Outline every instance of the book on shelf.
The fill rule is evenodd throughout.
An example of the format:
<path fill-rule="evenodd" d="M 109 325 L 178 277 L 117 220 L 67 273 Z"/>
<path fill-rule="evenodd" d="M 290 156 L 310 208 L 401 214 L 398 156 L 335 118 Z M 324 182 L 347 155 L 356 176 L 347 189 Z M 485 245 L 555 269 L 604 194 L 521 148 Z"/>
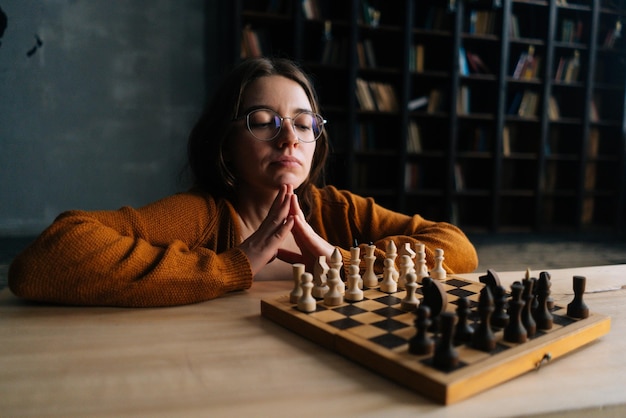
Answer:
<path fill-rule="evenodd" d="M 460 191 L 464 190 L 465 187 L 463 174 L 461 165 L 458 162 L 454 164 L 454 183 L 455 189 L 456 191 Z"/>
<path fill-rule="evenodd" d="M 567 43 L 576 43 L 580 42 L 582 38 L 583 26 L 583 22 L 579 19 L 575 21 L 572 19 L 566 18 L 561 21 L 561 41 Z"/>
<path fill-rule="evenodd" d="M 529 90 L 525 90 L 523 94 L 517 111 L 517 115 L 521 117 L 531 117 L 536 116 L 539 103 L 539 93 Z"/>
<path fill-rule="evenodd" d="M 409 71 L 420 73 L 424 72 L 424 45 L 422 44 L 411 45 L 409 52 Z"/>
<path fill-rule="evenodd" d="M 461 46 L 459 50 L 459 70 L 461 75 L 469 75 L 470 73 L 469 66 L 466 54 L 464 47 Z"/>
<path fill-rule="evenodd" d="M 520 38 L 519 22 L 519 18 L 514 14 L 511 14 L 511 17 L 509 29 L 509 36 L 514 39 Z"/>
<path fill-rule="evenodd" d="M 560 111 L 558 103 L 556 99 L 552 94 L 549 99 L 549 104 L 548 108 L 549 118 L 551 121 L 555 121 L 559 119 L 560 117 Z"/>
<path fill-rule="evenodd" d="M 375 68 L 377 67 L 377 63 L 376 56 L 372 42 L 370 39 L 365 39 L 364 41 L 363 39 L 363 44 L 365 60 L 367 64 L 367 67 L 371 68 Z"/>
<path fill-rule="evenodd" d="M 494 11 L 488 10 L 475 10 L 475 9 L 470 12 L 470 19 L 469 24 L 468 33 L 473 34 L 477 34 L 481 35 L 488 34 L 493 34 L 495 30 L 496 16 Z"/>
<path fill-rule="evenodd" d="M 315 20 L 321 18 L 321 14 L 319 5 L 317 0 L 302 0 L 302 10 L 305 18 L 309 20 Z"/>
<path fill-rule="evenodd" d="M 588 146 L 588 156 L 591 158 L 597 158 L 599 150 L 600 133 L 599 130 L 594 128 L 590 130 Z"/>
<path fill-rule="evenodd" d="M 252 29 L 251 25 L 247 25 L 242 29 L 241 48 L 241 58 L 248 58 L 259 57 L 263 55 L 263 48 L 261 38 L 261 36 L 258 31 Z"/>
<path fill-rule="evenodd" d="M 413 120 L 409 121 L 408 130 L 407 152 L 416 154 L 422 152 L 421 135 L 421 131 L 419 126 L 417 122 Z"/>
<path fill-rule="evenodd" d="M 599 97 L 593 97 L 590 103 L 589 113 L 589 117 L 591 122 L 597 122 L 600 120 L 599 107 L 598 103 L 599 101 Z"/>
<path fill-rule="evenodd" d="M 468 65 L 471 73 L 482 74 L 492 74 L 492 72 L 488 66 L 484 62 L 478 54 L 466 50 L 465 53 Z"/>
<path fill-rule="evenodd" d="M 409 101 L 407 107 L 409 111 L 414 111 L 427 106 L 429 100 L 428 96 L 421 96 L 416 98 Z"/>
<path fill-rule="evenodd" d="M 432 89 L 429 94 L 428 104 L 427 109 L 427 113 L 431 114 L 441 111 L 443 106 L 443 92 L 439 89 Z"/>
<path fill-rule="evenodd" d="M 538 73 L 541 59 L 539 56 L 535 55 L 535 49 L 533 45 L 530 45 L 527 51 L 523 51 L 520 55 L 515 67 L 512 77 L 515 79 L 527 80 L 537 78 Z"/>
<path fill-rule="evenodd" d="M 433 30 L 440 30 L 444 29 L 447 16 L 447 12 L 445 8 L 441 7 L 431 6 L 427 12 L 426 19 L 424 25 L 424 29 Z"/>
<path fill-rule="evenodd" d="M 342 65 L 346 63 L 346 59 L 349 48 L 349 42 L 347 38 L 343 37 L 344 38 L 326 40 L 324 43 L 324 47 L 322 52 L 321 63 L 328 65 Z"/>
<path fill-rule="evenodd" d="M 393 112 L 398 111 L 398 101 L 393 87 L 388 83 L 373 81 L 366 81 L 358 77 L 356 81 L 357 86 L 356 93 L 358 102 L 361 110 L 372 111 L 376 111 Z"/>
<path fill-rule="evenodd" d="M 555 75 L 555 81 L 561 81 L 567 83 L 576 82 L 578 79 L 580 71 L 580 53 L 577 49 L 571 57 L 561 57 L 559 61 Z"/>
<path fill-rule="evenodd" d="M 614 27 L 610 28 L 605 36 L 603 44 L 604 48 L 613 48 L 617 39 L 621 38 L 622 34 L 622 25 L 620 20 L 618 19 L 616 22 Z"/>
<path fill-rule="evenodd" d="M 470 113 L 470 90 L 468 86 L 464 85 L 460 87 L 457 99 L 457 113 L 466 115 Z"/>
<path fill-rule="evenodd" d="M 405 167 L 405 190 L 409 191 L 418 189 L 420 185 L 421 179 L 420 172 L 420 168 L 417 163 L 407 163 Z"/>
<path fill-rule="evenodd" d="M 504 126 L 502 134 L 502 152 L 503 156 L 507 157 L 511 155 L 511 136 L 510 127 L 508 126 Z"/>

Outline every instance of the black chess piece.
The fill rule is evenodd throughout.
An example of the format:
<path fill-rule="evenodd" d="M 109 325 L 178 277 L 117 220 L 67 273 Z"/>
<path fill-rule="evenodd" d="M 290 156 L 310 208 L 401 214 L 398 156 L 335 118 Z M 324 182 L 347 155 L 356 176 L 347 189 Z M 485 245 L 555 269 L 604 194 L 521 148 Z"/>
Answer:
<path fill-rule="evenodd" d="M 508 303 L 509 307 L 508 309 L 509 323 L 505 328 L 503 337 L 505 341 L 513 343 L 523 343 L 527 341 L 527 333 L 521 321 L 521 315 L 525 304 L 522 299 L 523 285 L 519 282 L 514 282 L 511 287 L 511 298 Z"/>
<path fill-rule="evenodd" d="M 496 348 L 496 338 L 491 328 L 490 321 L 491 316 L 494 310 L 494 300 L 490 288 L 486 286 L 480 292 L 478 307 L 478 312 L 480 316 L 480 320 L 472 338 L 472 347 L 482 351 L 489 352 Z"/>
<path fill-rule="evenodd" d="M 457 344 L 469 342 L 471 341 L 474 329 L 468 320 L 470 312 L 470 300 L 466 297 L 462 297 L 458 299 L 456 313 L 457 313 L 458 321 L 456 325 L 455 336 L 454 340 Z"/>
<path fill-rule="evenodd" d="M 533 313 L 538 330 L 550 330 L 553 326 L 553 316 L 548 308 L 548 300 L 550 293 L 550 288 L 551 284 L 547 276 L 543 274 L 541 274 L 536 284 L 537 306 Z"/>
<path fill-rule="evenodd" d="M 439 326 L 439 316 L 445 309 L 447 305 L 447 294 L 441 283 L 431 277 L 424 277 L 422 280 L 422 291 L 423 297 L 421 304 L 430 307 L 430 318 L 432 323 L 429 329 L 433 332 L 438 332 Z"/>
<path fill-rule="evenodd" d="M 589 317 L 589 309 L 583 299 L 584 294 L 586 286 L 586 277 L 582 276 L 573 276 L 573 284 L 574 298 L 567 306 L 567 315 L 573 318 L 583 319 Z"/>
<path fill-rule="evenodd" d="M 495 288 L 502 285 L 499 277 L 496 271 L 492 269 L 488 269 L 485 275 L 479 277 L 479 281 L 489 287 L 493 296 L 495 293 Z"/>
<path fill-rule="evenodd" d="M 534 290 L 535 278 L 522 279 L 523 287 L 522 300 L 524 301 L 524 305 L 521 316 L 522 323 L 527 333 L 527 337 L 531 338 L 535 335 L 537 327 L 534 319 L 532 315 L 532 309 L 535 298 Z"/>
<path fill-rule="evenodd" d="M 502 285 L 496 287 L 493 295 L 494 301 L 495 309 L 491 317 L 491 323 L 492 327 L 498 328 L 502 329 L 505 328 L 509 321 L 509 317 L 506 311 L 507 307 L 507 296 L 506 291 Z"/>
<path fill-rule="evenodd" d="M 553 298 L 549 295 L 546 301 L 547 305 L 547 308 L 552 311 L 555 307 L 555 303 Z M 541 272 L 539 276 L 540 278 L 544 276 L 548 283 L 548 289 L 551 285 L 551 276 L 549 272 Z"/>
<path fill-rule="evenodd" d="M 440 316 L 440 322 L 441 336 L 439 341 L 435 348 L 433 359 L 433 366 L 438 369 L 443 370 L 451 370 L 458 366 L 459 362 L 459 355 L 453 344 L 455 325 L 457 319 L 455 314 L 451 312 L 443 312 Z"/>
<path fill-rule="evenodd" d="M 430 307 L 421 305 L 417 308 L 415 322 L 416 333 L 409 341 L 409 352 L 418 355 L 432 355 L 434 348 L 434 341 L 428 334 L 427 330 L 431 324 L 430 315 Z"/>

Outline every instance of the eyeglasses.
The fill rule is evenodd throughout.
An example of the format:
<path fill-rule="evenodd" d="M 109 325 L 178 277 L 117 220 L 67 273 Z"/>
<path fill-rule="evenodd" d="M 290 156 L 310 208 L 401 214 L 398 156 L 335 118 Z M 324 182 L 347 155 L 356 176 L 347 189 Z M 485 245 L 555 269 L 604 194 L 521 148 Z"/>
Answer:
<path fill-rule="evenodd" d="M 285 119 L 290 119 L 294 132 L 299 140 L 306 143 L 315 142 L 321 135 L 323 131 L 323 127 L 327 122 L 321 115 L 308 111 L 304 111 L 292 117 L 282 117 L 274 111 L 269 109 L 256 109 L 234 120 L 246 119 L 246 124 L 249 131 L 256 139 L 263 141 L 270 141 L 277 137 L 281 130 Z"/>

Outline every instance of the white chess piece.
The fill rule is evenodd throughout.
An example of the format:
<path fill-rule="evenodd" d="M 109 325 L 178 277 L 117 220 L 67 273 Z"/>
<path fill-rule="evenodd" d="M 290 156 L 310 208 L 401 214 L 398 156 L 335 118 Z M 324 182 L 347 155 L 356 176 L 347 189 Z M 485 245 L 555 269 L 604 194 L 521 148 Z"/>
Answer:
<path fill-rule="evenodd" d="M 339 276 L 339 272 L 335 268 L 330 268 L 329 270 L 327 283 L 329 287 L 329 291 L 324 295 L 324 304 L 330 306 L 337 306 L 343 304 L 343 295 L 339 288 L 345 288 L 345 287 Z"/>
<path fill-rule="evenodd" d="M 384 268 L 382 280 L 380 284 L 380 290 L 387 293 L 393 293 L 397 291 L 397 284 L 394 278 L 394 273 L 396 272 L 395 267 L 394 261 L 389 258 L 384 259 Z"/>
<path fill-rule="evenodd" d="M 312 296 L 319 299 L 323 298 L 325 294 L 329 289 L 327 285 L 327 274 L 329 270 L 329 266 L 326 262 L 326 256 L 319 256 L 317 261 L 313 267 L 313 275 L 314 287 L 312 292 Z"/>
<path fill-rule="evenodd" d="M 365 271 L 362 278 L 364 287 L 371 288 L 378 286 L 378 278 L 374 271 L 374 265 L 376 258 L 374 255 L 374 252 L 376 248 L 373 244 L 366 247 L 366 254 L 364 258 L 366 264 Z"/>
<path fill-rule="evenodd" d="M 419 301 L 415 295 L 417 287 L 416 279 L 417 281 L 417 276 L 415 272 L 411 271 L 406 276 L 406 296 L 401 302 L 400 308 L 405 311 L 415 311 L 419 305 Z"/>
<path fill-rule="evenodd" d="M 354 265 L 357 267 L 359 274 L 360 273 L 360 263 L 361 262 L 360 255 L 360 248 L 358 247 L 353 247 L 350 249 L 351 255 L 350 265 Z M 363 281 L 360 275 L 360 274 L 359 275 L 359 281 L 357 285 L 358 285 L 359 289 L 363 289 Z"/>
<path fill-rule="evenodd" d="M 305 312 L 314 312 L 316 309 L 316 299 L 312 296 L 313 282 L 312 284 L 313 277 L 311 273 L 304 273 L 301 275 L 300 286 L 302 290 L 302 294 L 299 298 L 297 303 L 297 307 L 300 311 Z"/>
<path fill-rule="evenodd" d="M 435 264 L 433 270 L 431 270 L 430 275 L 433 278 L 439 280 L 445 280 L 447 275 L 446 271 L 443 267 L 444 255 L 443 249 L 435 249 Z"/>
<path fill-rule="evenodd" d="M 293 282 L 294 286 L 290 294 L 290 303 L 297 303 L 299 299 L 302 294 L 302 290 L 300 286 L 300 279 L 302 275 L 305 271 L 305 265 L 301 263 L 296 263 L 292 265 Z"/>
<path fill-rule="evenodd" d="M 330 259 L 329 265 L 330 269 L 335 269 L 339 276 L 339 281 L 341 286 L 338 287 L 342 295 L 345 293 L 345 284 L 341 277 L 341 273 L 343 269 L 343 258 L 338 248 L 336 247 L 333 252 Z"/>
<path fill-rule="evenodd" d="M 363 300 L 364 293 L 359 287 L 359 282 L 361 278 L 359 274 L 359 267 L 354 265 L 349 265 L 349 273 L 347 282 L 348 284 L 344 297 L 346 300 L 353 301 L 359 301 Z"/>
<path fill-rule="evenodd" d="M 385 257 L 391 259 L 395 264 L 395 262 L 397 255 L 397 248 L 394 241 L 390 239 L 386 247 L 386 253 Z M 397 282 L 399 278 L 399 274 L 398 271 L 394 269 L 394 280 Z"/>
<path fill-rule="evenodd" d="M 417 243 L 416 246 L 417 252 L 416 250 L 417 266 L 416 264 L 417 283 L 421 283 L 423 278 L 429 276 L 428 268 L 426 263 L 426 259 L 425 246 L 423 243 Z"/>
<path fill-rule="evenodd" d="M 414 271 L 414 264 L 412 260 L 409 255 L 402 255 L 400 260 L 400 264 L 398 284 L 398 289 L 404 289 L 406 282 L 406 275 L 409 273 Z"/>

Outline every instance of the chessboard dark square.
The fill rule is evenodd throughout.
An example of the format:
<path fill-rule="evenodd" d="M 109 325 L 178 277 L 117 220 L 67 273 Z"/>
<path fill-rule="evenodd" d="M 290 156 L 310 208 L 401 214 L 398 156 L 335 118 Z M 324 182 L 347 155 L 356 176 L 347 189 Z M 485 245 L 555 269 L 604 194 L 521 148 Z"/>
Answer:
<path fill-rule="evenodd" d="M 351 316 L 366 312 L 368 311 L 353 305 L 349 304 L 349 305 L 342 306 L 335 308 L 331 309 L 334 311 L 342 314 L 346 316 Z"/>
<path fill-rule="evenodd" d="M 447 291 L 447 293 L 456 296 L 460 298 L 465 297 L 469 298 L 471 296 L 475 294 L 474 292 L 462 289 L 463 288 L 457 288 Z"/>
<path fill-rule="evenodd" d="M 553 315 L 553 323 L 562 326 L 566 326 L 576 322 L 576 319 L 571 318 L 563 315 Z"/>
<path fill-rule="evenodd" d="M 445 281 L 445 284 L 459 288 L 467 286 L 471 284 L 470 282 L 465 281 L 457 279 L 450 279 Z"/>
<path fill-rule="evenodd" d="M 374 337 L 369 340 L 388 349 L 393 349 L 402 345 L 406 343 L 406 340 L 396 335 L 392 334 L 384 334 L 377 337 Z"/>
<path fill-rule="evenodd" d="M 364 325 L 360 322 L 352 319 L 348 317 L 349 318 L 345 318 L 329 322 L 328 324 L 338 329 L 344 330 L 356 327 L 362 325 Z"/>
<path fill-rule="evenodd" d="M 407 325 L 403 323 L 390 318 L 389 318 L 382 321 L 376 322 L 371 324 L 371 325 L 384 330 L 391 332 L 404 328 L 406 328 Z"/>
<path fill-rule="evenodd" d="M 374 310 L 373 312 L 379 315 L 383 316 L 387 318 L 392 318 L 392 317 L 404 314 L 405 312 L 399 309 L 391 307 L 384 307 L 386 308 L 382 308 Z"/>
<path fill-rule="evenodd" d="M 373 299 L 377 302 L 390 306 L 398 304 L 401 302 L 401 299 L 397 297 L 389 295 L 385 296 Z"/>

